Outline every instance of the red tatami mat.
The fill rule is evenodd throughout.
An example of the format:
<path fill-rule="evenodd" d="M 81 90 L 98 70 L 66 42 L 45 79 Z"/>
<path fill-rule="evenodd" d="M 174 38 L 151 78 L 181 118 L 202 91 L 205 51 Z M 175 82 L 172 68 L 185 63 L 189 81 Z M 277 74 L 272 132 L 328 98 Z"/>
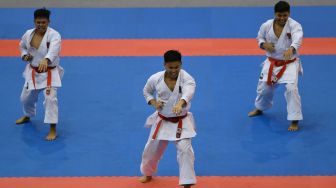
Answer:
<path fill-rule="evenodd" d="M 264 52 L 258 48 L 257 43 L 255 39 L 112 39 L 90 40 L 77 40 L 67 39 L 62 41 L 62 56 L 161 56 L 167 49 L 177 49 L 187 56 L 224 56 L 247 55 L 264 55 Z M 301 49 L 300 50 L 300 54 L 305 55 L 336 55 L 336 38 L 305 38 Z M 18 44 L 19 40 L 0 40 L 0 56 L 6 57 L 19 56 Z"/>
<path fill-rule="evenodd" d="M 144 184 L 138 182 L 138 177 L 124 177 L 119 177 L 36 177 L 14 178 L 0 178 L 0 187 L 3 188 L 179 188 L 178 183 L 178 177 L 155 177 L 151 182 Z M 198 177 L 198 184 L 193 187 L 206 188 L 336 188 L 336 176 L 243 176 L 239 177 L 233 176 L 204 176 L 202 177 Z"/>

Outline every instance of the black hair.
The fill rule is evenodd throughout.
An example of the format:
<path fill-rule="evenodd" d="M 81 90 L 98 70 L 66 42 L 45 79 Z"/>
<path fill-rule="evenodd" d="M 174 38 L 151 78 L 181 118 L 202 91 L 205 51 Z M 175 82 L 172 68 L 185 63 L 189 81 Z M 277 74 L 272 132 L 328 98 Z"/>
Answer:
<path fill-rule="evenodd" d="M 49 19 L 51 12 L 45 8 L 40 8 L 42 9 L 38 9 L 34 11 L 34 19 L 39 18 L 47 18 L 49 21 Z"/>
<path fill-rule="evenodd" d="M 170 50 L 166 52 L 165 52 L 164 57 L 164 61 L 165 63 L 177 61 L 183 62 L 180 60 L 182 60 L 182 56 L 180 52 L 176 50 Z"/>
<path fill-rule="evenodd" d="M 288 2 L 284 1 L 279 1 L 279 2 L 275 4 L 274 9 L 275 14 L 277 12 L 281 13 L 286 12 L 290 12 L 290 6 Z"/>

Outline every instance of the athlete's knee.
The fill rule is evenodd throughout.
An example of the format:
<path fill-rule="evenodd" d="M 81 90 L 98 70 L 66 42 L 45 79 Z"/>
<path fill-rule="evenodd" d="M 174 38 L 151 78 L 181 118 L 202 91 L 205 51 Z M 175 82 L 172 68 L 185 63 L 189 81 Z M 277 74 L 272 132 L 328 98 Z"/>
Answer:
<path fill-rule="evenodd" d="M 260 82 L 259 84 L 258 82 L 257 93 L 264 95 L 266 95 L 272 92 L 272 87 L 269 86 L 269 84 L 268 86 L 266 82 Z"/>
<path fill-rule="evenodd" d="M 57 104 L 57 97 L 53 96 L 48 96 L 48 94 L 45 98 L 45 103 L 50 104 Z"/>
<path fill-rule="evenodd" d="M 286 84 L 286 91 L 287 93 L 298 92 L 298 89 L 297 84 Z"/>
<path fill-rule="evenodd" d="M 23 95 L 21 95 L 20 98 L 21 103 L 27 103 L 28 100 L 26 99 L 28 99 L 27 96 Z"/>
<path fill-rule="evenodd" d="M 52 87 L 49 91 L 47 90 L 43 91 L 45 92 L 44 95 L 45 93 L 44 97 L 45 95 L 45 102 L 48 103 L 57 103 L 57 96 L 56 89 L 55 91 Z"/>
<path fill-rule="evenodd" d="M 31 91 L 30 91 L 25 88 L 23 88 L 23 89 L 20 96 L 20 101 L 23 103 L 25 103 L 28 99 L 31 94 Z"/>
<path fill-rule="evenodd" d="M 182 153 L 187 153 L 192 152 L 192 148 L 191 141 L 188 139 L 185 139 L 178 141 L 176 145 L 177 149 L 178 152 L 184 154 Z"/>

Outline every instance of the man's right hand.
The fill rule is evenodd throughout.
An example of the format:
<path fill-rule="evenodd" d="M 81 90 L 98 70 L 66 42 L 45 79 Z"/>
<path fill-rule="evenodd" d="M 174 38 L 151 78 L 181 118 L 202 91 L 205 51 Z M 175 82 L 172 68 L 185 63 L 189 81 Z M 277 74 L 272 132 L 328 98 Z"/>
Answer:
<path fill-rule="evenodd" d="M 160 110 L 161 110 L 164 105 L 164 102 L 160 101 L 155 101 L 157 100 L 153 99 L 150 101 L 150 103 L 155 109 Z"/>
<path fill-rule="evenodd" d="M 32 55 L 28 54 L 26 56 L 25 54 L 22 58 L 23 61 L 27 61 L 28 62 L 32 61 L 33 57 Z"/>
<path fill-rule="evenodd" d="M 263 48 L 267 51 L 271 53 L 273 53 L 275 50 L 274 44 L 272 43 L 265 42 L 264 44 L 263 42 Z"/>

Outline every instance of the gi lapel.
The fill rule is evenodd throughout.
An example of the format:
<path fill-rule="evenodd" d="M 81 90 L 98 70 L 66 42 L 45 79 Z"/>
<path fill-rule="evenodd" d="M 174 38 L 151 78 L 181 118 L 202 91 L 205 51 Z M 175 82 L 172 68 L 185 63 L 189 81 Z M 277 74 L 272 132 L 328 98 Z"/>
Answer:
<path fill-rule="evenodd" d="M 173 108 L 179 100 L 179 94 L 181 79 L 181 71 L 180 71 L 173 92 L 172 91 L 168 100 L 164 106 L 163 107 L 161 113 L 167 117 L 172 117 L 176 116 L 172 111 Z M 169 89 L 168 86 L 167 89 Z"/>

